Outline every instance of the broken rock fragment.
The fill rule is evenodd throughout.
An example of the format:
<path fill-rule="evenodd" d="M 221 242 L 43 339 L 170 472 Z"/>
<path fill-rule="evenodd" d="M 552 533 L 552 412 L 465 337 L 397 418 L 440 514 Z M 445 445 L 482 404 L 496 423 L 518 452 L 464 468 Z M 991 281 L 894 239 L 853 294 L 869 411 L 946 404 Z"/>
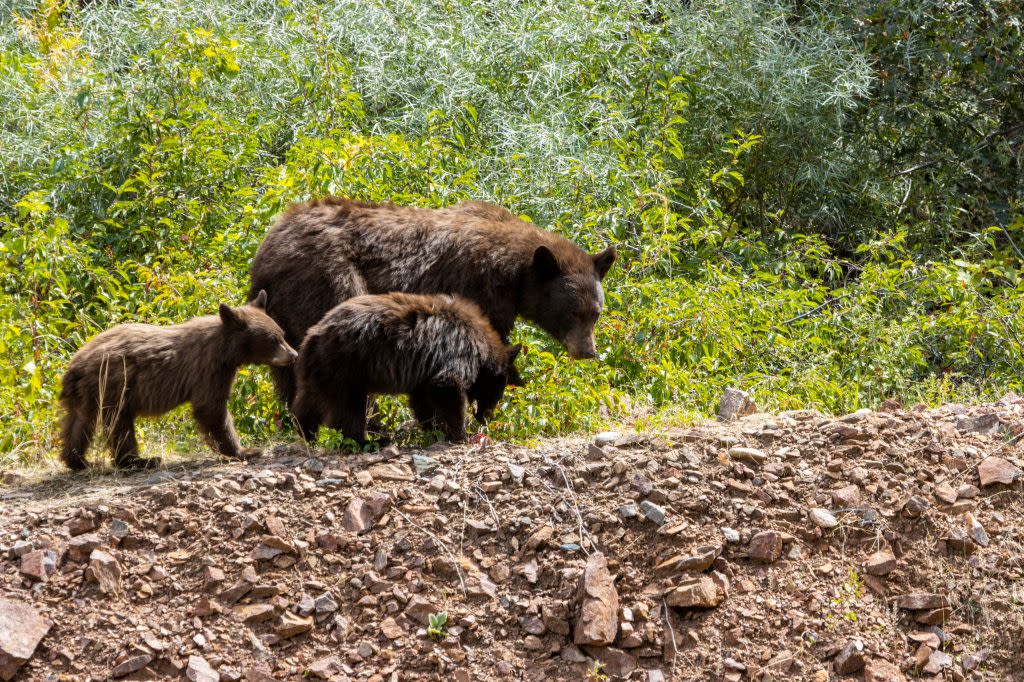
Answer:
<path fill-rule="evenodd" d="M 619 600 L 613 577 L 608 570 L 606 557 L 602 553 L 596 552 L 589 557 L 578 591 L 580 607 L 574 633 L 574 642 L 579 645 L 605 646 L 614 642 L 617 634 Z"/>
<path fill-rule="evenodd" d="M 728 592 L 728 579 L 723 575 L 717 574 L 715 575 L 702 575 L 685 580 L 666 594 L 665 598 L 667 605 L 682 608 L 714 608 L 720 604 L 726 599 Z"/>
<path fill-rule="evenodd" d="M 779 559 L 782 553 L 783 547 L 783 542 L 782 535 L 776 531 L 764 531 L 751 538 L 748 548 L 748 555 L 752 560 L 763 563 L 772 563 Z"/>
<path fill-rule="evenodd" d="M 53 624 L 46 619 L 31 605 L 11 599 L 0 597 L 0 680 L 11 680 L 21 666 L 31 658 L 36 648 L 49 631 Z"/>

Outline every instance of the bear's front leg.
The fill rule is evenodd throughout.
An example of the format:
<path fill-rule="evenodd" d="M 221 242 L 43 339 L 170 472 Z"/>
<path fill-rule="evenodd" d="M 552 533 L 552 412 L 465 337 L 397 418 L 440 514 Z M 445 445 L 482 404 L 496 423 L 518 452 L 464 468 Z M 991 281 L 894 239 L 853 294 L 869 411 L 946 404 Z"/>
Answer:
<path fill-rule="evenodd" d="M 243 454 L 239 439 L 234 427 L 231 415 L 224 403 L 220 403 L 216 405 L 193 405 L 192 411 L 200 433 L 216 451 L 223 455 L 233 458 L 242 458 Z"/>

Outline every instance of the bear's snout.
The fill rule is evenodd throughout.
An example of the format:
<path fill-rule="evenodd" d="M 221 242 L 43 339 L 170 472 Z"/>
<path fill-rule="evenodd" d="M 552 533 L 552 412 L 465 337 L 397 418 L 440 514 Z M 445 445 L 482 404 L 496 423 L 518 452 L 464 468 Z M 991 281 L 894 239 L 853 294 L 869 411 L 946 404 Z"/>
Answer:
<path fill-rule="evenodd" d="M 293 348 L 286 344 L 279 345 L 275 354 L 270 363 L 275 366 L 288 366 L 294 364 L 298 354 Z"/>
<path fill-rule="evenodd" d="M 593 333 L 567 338 L 565 342 L 566 348 L 570 356 L 576 359 L 592 359 L 596 357 L 596 346 Z"/>

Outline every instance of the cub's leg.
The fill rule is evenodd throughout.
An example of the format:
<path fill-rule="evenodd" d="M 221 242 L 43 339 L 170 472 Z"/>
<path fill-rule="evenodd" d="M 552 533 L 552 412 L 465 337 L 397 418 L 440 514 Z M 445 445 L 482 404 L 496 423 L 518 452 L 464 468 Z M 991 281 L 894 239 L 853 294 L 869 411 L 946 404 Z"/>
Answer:
<path fill-rule="evenodd" d="M 424 431 L 432 431 L 440 429 L 440 424 L 437 413 L 436 407 L 432 399 L 432 393 L 430 388 L 419 388 L 409 393 L 409 406 L 412 411 L 414 416 Z"/>
<path fill-rule="evenodd" d="M 76 404 L 69 400 L 64 405 L 66 413 L 62 430 L 62 446 L 61 459 L 71 470 L 78 471 L 85 469 L 87 465 L 85 458 L 86 453 L 91 443 L 96 425 L 97 415 L 95 406 L 90 402 L 83 404 Z"/>
<path fill-rule="evenodd" d="M 341 431 L 345 437 L 352 440 L 361 445 L 366 444 L 367 416 L 367 405 L 368 395 L 366 391 L 352 390 L 344 393 L 336 398 L 336 402 L 330 407 L 330 426 Z"/>
<path fill-rule="evenodd" d="M 223 455 L 233 458 L 238 458 L 254 454 L 259 451 L 248 449 L 243 451 L 230 414 L 225 403 L 209 404 L 193 404 L 192 411 L 199 430 L 203 436 L 216 451 Z"/>
<path fill-rule="evenodd" d="M 434 386 L 430 391 L 430 400 L 434 407 L 439 422 L 449 442 L 456 443 L 466 441 L 465 418 L 467 402 L 465 392 L 456 387 L 446 386 Z"/>
<path fill-rule="evenodd" d="M 123 402 L 115 408 L 111 408 L 115 411 L 110 417 L 110 443 L 116 467 L 126 469 L 144 469 L 159 466 L 160 462 L 159 458 L 143 458 L 139 456 L 139 449 L 136 437 L 134 423 L 134 410 L 130 404 Z"/>

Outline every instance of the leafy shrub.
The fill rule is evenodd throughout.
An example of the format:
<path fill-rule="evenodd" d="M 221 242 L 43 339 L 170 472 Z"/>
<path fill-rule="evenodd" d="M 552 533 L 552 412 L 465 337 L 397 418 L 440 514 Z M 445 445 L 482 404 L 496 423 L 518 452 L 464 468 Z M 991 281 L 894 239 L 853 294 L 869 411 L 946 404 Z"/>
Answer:
<path fill-rule="evenodd" d="M 51 1 L 10 0 L 0 7 L 0 351 L 0 452 L 13 461 L 53 450 L 60 374 L 71 354 L 91 335 L 121 321 L 177 322 L 244 297 L 249 263 L 269 224 L 288 202 L 327 193 L 434 207 L 469 198 L 497 201 L 593 250 L 615 240 L 622 256 L 605 283 L 608 307 L 598 326 L 599 360 L 572 363 L 549 337 L 524 324 L 514 334 L 528 349 L 522 361 L 527 387 L 509 391 L 488 431 L 497 439 L 591 430 L 616 419 L 671 420 L 713 411 L 724 386 L 742 384 L 766 407 L 849 411 L 896 395 L 913 401 L 990 397 L 1021 384 L 1021 228 L 1013 181 L 989 186 L 1009 207 L 973 221 L 930 220 L 940 208 L 979 201 L 980 185 L 915 181 L 910 193 L 884 169 L 932 154 L 935 126 L 910 125 L 916 152 L 897 161 L 882 153 L 924 83 L 917 71 L 898 101 L 884 99 L 874 57 L 895 54 L 895 37 L 874 33 L 865 52 L 857 12 L 779 3 L 552 2 L 424 3 L 419 0 L 323 3 L 314 0 L 91 3 L 84 9 Z M 230 405 L 245 439 L 265 441 L 287 425 L 262 367 L 243 370 Z M 147 434 L 173 448 L 193 449 L 197 442 L 183 413 L 146 425 Z M 381 417 L 389 430 L 409 418 L 401 400 L 382 400 Z M 998 29 L 999 59 L 1015 60 L 1009 29 Z M 983 178 L 1009 170 L 1012 158 L 1004 154 Z M 338 434 L 325 433 L 323 444 L 345 446 Z M 999 89 L 1012 118 L 1012 93 Z"/>

